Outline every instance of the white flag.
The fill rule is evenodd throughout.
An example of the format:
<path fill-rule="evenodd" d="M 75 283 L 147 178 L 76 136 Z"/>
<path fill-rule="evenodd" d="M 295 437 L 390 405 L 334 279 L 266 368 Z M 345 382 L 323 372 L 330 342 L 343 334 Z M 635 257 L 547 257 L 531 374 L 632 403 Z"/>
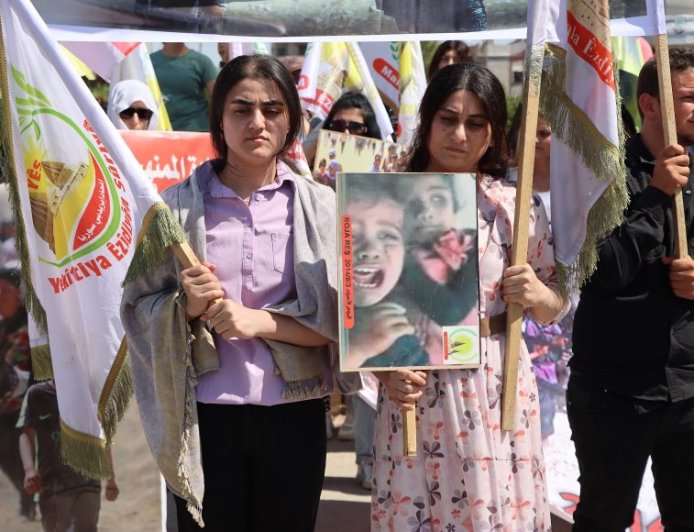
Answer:
<path fill-rule="evenodd" d="M 569 285 L 577 285 L 592 272 L 596 263 L 595 242 L 620 223 L 626 203 L 624 156 L 620 138 L 621 121 L 619 112 L 610 37 L 609 0 L 593 0 L 586 2 L 571 0 L 530 0 L 528 13 L 529 63 L 531 84 L 535 75 L 534 65 L 542 64 L 541 111 L 552 127 L 551 166 L 551 205 L 555 255 Z"/>
<path fill-rule="evenodd" d="M 358 90 L 364 94 L 368 100 L 374 112 L 381 134 L 382 139 L 388 139 L 394 130 L 390 118 L 374 82 L 365 59 L 362 53 L 361 49 L 357 43 L 348 42 L 344 43 L 347 49 L 349 58 L 349 63 L 347 75 L 345 79 L 345 88 L 349 90 Z"/>
<path fill-rule="evenodd" d="M 4 111 L 2 129 L 12 157 L 6 169 L 17 205 L 16 220 L 18 226 L 24 276 L 30 275 L 27 302 L 38 324 L 46 329 L 50 346 L 50 361 L 42 367 L 51 368 L 56 384 L 61 421 L 61 443 L 63 456 L 71 466 L 93 477 L 109 475 L 105 449 L 128 402 L 131 386 L 119 313 L 122 283 L 131 262 L 141 251 L 135 247 L 144 218 L 153 228 L 170 215 L 134 157 L 83 82 L 76 76 L 29 0 L 4 0 L 0 5 L 2 27 Z"/>
<path fill-rule="evenodd" d="M 131 53 L 140 44 L 137 42 L 97 42 L 70 41 L 60 43 L 64 46 L 107 82 L 111 82 L 111 74 L 116 65 Z"/>
<path fill-rule="evenodd" d="M 397 113 L 400 105 L 400 46 L 398 42 L 386 41 L 378 42 L 363 42 L 358 44 L 369 67 L 374 82 L 384 101 Z"/>
<path fill-rule="evenodd" d="M 412 141 L 416 129 L 418 108 L 427 86 L 427 81 L 421 47 L 419 41 L 410 41 L 401 43 L 400 62 L 400 98 L 398 144 L 409 146 Z"/>

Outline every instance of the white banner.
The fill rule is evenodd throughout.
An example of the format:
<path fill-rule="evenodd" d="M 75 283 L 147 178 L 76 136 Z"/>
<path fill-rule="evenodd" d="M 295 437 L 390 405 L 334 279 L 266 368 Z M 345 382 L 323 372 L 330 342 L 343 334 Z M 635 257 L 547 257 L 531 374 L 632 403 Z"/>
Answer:
<path fill-rule="evenodd" d="M 70 41 L 60 43 L 64 46 L 107 82 L 111 82 L 111 74 L 114 68 L 140 44 L 137 42 L 106 42 L 90 43 L 78 41 Z"/>
<path fill-rule="evenodd" d="M 398 112 L 400 104 L 400 60 L 399 43 L 391 41 L 392 42 L 364 42 L 359 45 L 370 70 L 375 84 L 385 101 L 394 111 Z"/>
<path fill-rule="evenodd" d="M 129 377 L 123 369 L 126 351 L 121 347 L 123 332 L 119 317 L 121 285 L 131 260 L 144 211 L 160 199 L 133 156 L 83 82 L 74 73 L 29 0 L 4 0 L 1 4 L 5 76 L 8 86 L 3 88 L 5 103 L 4 130 L 10 130 L 16 189 L 20 200 L 19 221 L 26 231 L 25 268 L 31 268 L 31 286 L 45 313 L 53 373 L 56 383 L 62 428 L 61 441 L 64 456 L 73 467 L 93 476 L 106 476 L 105 446 L 130 394 Z"/>
<path fill-rule="evenodd" d="M 413 138 L 417 123 L 417 115 L 419 106 L 427 86 L 427 81 L 421 47 L 419 41 L 409 41 L 401 44 L 400 61 L 400 98 L 398 144 L 409 146 Z"/>

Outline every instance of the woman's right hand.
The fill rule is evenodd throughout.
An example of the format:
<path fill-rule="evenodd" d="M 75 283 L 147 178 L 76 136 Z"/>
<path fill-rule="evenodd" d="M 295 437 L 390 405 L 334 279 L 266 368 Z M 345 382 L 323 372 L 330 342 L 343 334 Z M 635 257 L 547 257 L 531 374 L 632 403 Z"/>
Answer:
<path fill-rule="evenodd" d="M 426 373 L 422 371 L 415 371 L 403 369 L 398 370 L 373 372 L 384 385 L 388 391 L 389 398 L 396 403 L 402 410 L 414 410 L 416 401 L 423 395 L 423 389 L 426 384 Z"/>
<path fill-rule="evenodd" d="M 186 306 L 186 314 L 189 320 L 199 317 L 205 312 L 210 303 L 218 299 L 223 298 L 224 294 L 219 281 L 214 272 L 217 269 L 215 265 L 204 261 L 203 263 L 182 271 L 179 278 L 182 287 L 186 294 L 187 303 Z"/>

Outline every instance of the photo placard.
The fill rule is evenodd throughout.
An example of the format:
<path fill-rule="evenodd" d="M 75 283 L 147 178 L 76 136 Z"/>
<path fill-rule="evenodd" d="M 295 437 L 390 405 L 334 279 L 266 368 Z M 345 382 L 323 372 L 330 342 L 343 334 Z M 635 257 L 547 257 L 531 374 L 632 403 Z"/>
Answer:
<path fill-rule="evenodd" d="M 474 174 L 404 173 L 342 173 L 337 178 L 338 208 L 339 273 L 341 281 L 340 308 L 341 371 L 378 370 L 401 368 L 434 369 L 479 367 L 480 361 L 479 283 L 477 251 L 476 183 Z"/>

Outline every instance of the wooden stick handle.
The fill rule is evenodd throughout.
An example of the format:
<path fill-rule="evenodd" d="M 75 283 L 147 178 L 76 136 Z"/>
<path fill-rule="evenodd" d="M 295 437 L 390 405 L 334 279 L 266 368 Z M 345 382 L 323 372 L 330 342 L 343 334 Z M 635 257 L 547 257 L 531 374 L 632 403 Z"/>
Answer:
<path fill-rule="evenodd" d="M 658 35 L 656 42 L 656 55 L 660 101 L 665 145 L 678 144 L 672 89 L 670 65 L 669 59 L 667 35 Z M 675 258 L 683 258 L 688 256 L 688 250 L 682 190 L 680 189 L 673 195 L 673 220 L 675 228 Z"/>
<path fill-rule="evenodd" d="M 511 264 L 518 265 L 527 262 L 530 211 L 535 151 L 535 140 L 539 108 L 539 92 L 530 86 L 527 79 L 524 94 L 524 114 L 521 129 L 521 140 L 515 208 Z M 520 347 L 521 343 L 522 306 L 518 304 L 509 304 L 507 310 L 507 331 L 506 331 L 501 413 L 501 428 L 504 432 L 513 430 L 515 423 L 515 409 Z"/>
<path fill-rule="evenodd" d="M 519 351 L 522 338 L 521 328 L 523 313 L 523 309 L 520 304 L 510 303 L 507 308 L 506 348 L 505 353 L 505 364 L 503 376 L 502 393 L 501 427 L 502 431 L 512 431 L 515 425 L 515 401 L 517 390 L 519 359 Z"/>
<path fill-rule="evenodd" d="M 414 410 L 402 410 L 403 420 L 403 454 L 408 457 L 413 457 L 417 455 L 416 415 Z"/>
<path fill-rule="evenodd" d="M 171 246 L 172 251 L 181 263 L 184 269 L 188 269 L 201 263 L 188 242 L 184 240 L 183 242 Z M 209 304 L 209 305 L 222 301 L 222 298 L 218 298 Z"/>
<path fill-rule="evenodd" d="M 201 263 L 198 258 L 187 241 L 184 241 L 179 244 L 174 244 L 171 248 L 175 255 L 179 260 L 182 264 L 184 269 L 188 269 Z"/>

